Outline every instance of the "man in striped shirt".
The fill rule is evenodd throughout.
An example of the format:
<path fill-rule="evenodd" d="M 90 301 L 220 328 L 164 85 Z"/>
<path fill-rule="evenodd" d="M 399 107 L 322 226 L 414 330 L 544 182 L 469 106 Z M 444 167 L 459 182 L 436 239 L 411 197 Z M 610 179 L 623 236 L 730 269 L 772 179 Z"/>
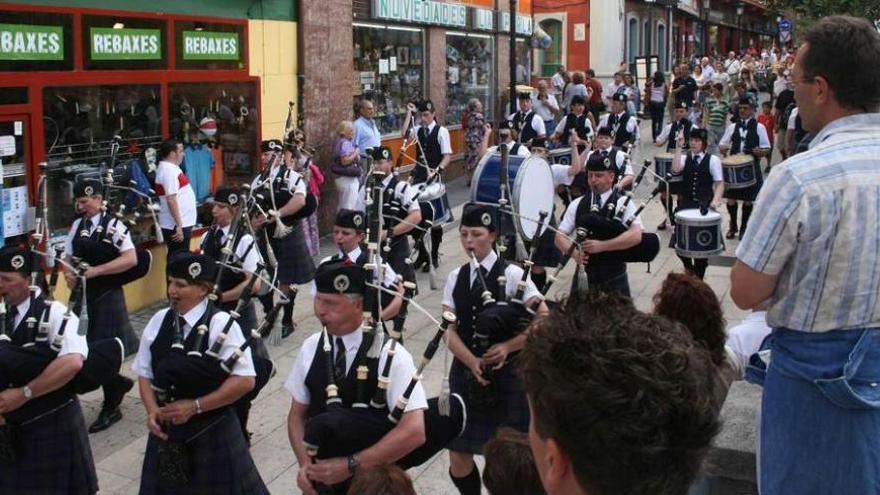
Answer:
<path fill-rule="evenodd" d="M 711 88 L 711 92 L 710 97 L 706 99 L 704 114 L 705 125 L 709 135 L 709 152 L 712 154 L 720 154 L 718 144 L 726 131 L 729 111 L 730 107 L 729 101 L 723 96 L 723 85 L 720 83 L 714 83 Z"/>
<path fill-rule="evenodd" d="M 841 16 L 824 18 L 803 36 L 804 44 L 797 54 L 792 80 L 804 127 L 816 135 L 808 150 L 774 168 L 758 199 L 753 222 L 737 250 L 737 261 L 731 273 L 731 298 L 742 309 L 751 309 L 769 299 L 768 323 L 773 329 L 769 367 L 751 370 L 764 387 L 760 433 L 760 488 L 762 494 L 876 493 L 880 482 L 880 282 L 880 92 L 880 33 L 865 20 Z"/>

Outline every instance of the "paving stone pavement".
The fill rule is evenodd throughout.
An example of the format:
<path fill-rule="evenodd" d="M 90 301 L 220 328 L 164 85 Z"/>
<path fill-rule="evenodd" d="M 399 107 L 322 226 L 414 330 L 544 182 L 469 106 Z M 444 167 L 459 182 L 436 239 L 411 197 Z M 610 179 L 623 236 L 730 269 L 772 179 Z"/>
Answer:
<path fill-rule="evenodd" d="M 269 382 L 255 402 L 251 411 L 249 428 L 253 432 L 251 453 L 264 480 L 272 493 L 279 494 L 300 493 L 296 486 L 297 464 L 287 437 L 286 418 L 290 403 L 290 397 L 283 385 L 302 342 L 309 334 L 321 329 L 311 307 L 308 290 L 301 290 L 297 298 L 294 316 L 298 330 L 278 346 L 267 346 L 279 372 Z M 122 403 L 124 418 L 108 430 L 90 436 L 93 453 L 97 468 L 101 494 L 137 494 L 141 467 L 147 439 L 146 414 L 135 386 Z M 673 250 L 666 248 L 671 230 L 659 232 L 663 249 L 652 264 L 630 264 L 627 270 L 636 307 L 646 311 L 652 308 L 652 298 L 668 272 L 683 270 Z M 466 261 L 458 240 L 457 223 L 448 226 L 441 251 L 441 265 L 436 277 L 436 290 L 430 290 L 428 274 L 418 273 L 419 294 L 415 301 L 436 318 L 441 314 L 441 296 L 446 273 Z M 456 493 L 448 475 L 448 457 L 444 451 L 423 465 L 409 471 L 419 494 Z M 721 299 L 728 326 L 737 325 L 747 313 L 735 307 L 729 296 L 729 267 L 713 264 L 707 269 L 706 280 Z M 406 328 L 406 347 L 415 356 L 419 356 L 433 334 L 433 325 L 426 316 L 411 309 Z M 429 397 L 439 394 L 441 380 L 452 358 L 440 350 L 426 371 L 423 382 Z M 470 194 L 462 179 L 449 184 L 448 189 L 456 218 L 460 218 L 461 206 Z M 641 215 L 645 231 L 654 231 L 663 216 L 662 206 L 656 201 L 649 204 Z M 99 391 L 81 397 L 87 425 L 97 416 L 102 398 Z M 131 322 L 139 334 L 154 312 L 164 305 L 156 305 L 131 315 Z M 634 155 L 634 164 L 639 164 L 646 158 L 652 157 L 659 149 L 649 143 L 640 145 Z M 551 293 L 550 300 L 563 295 L 558 289 L 567 287 L 574 268 L 570 264 Z M 636 198 L 646 198 L 655 185 L 647 178 L 636 192 Z M 724 256 L 733 256 L 738 241 L 727 241 Z M 332 241 L 326 240 L 322 244 L 322 256 L 332 254 Z M 125 374 L 133 378 L 130 357 L 123 366 Z M 650 136 L 650 122 L 642 123 L 642 136 Z"/>

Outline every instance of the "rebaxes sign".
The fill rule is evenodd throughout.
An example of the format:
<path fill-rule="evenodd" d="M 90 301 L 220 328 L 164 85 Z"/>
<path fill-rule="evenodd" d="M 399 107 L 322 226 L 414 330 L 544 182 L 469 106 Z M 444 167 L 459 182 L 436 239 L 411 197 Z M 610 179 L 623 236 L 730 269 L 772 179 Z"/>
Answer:
<path fill-rule="evenodd" d="M 64 44 L 63 27 L 58 26 L 15 24 L 0 24 L 0 60 L 37 60 L 52 61 L 64 59 Z"/>
<path fill-rule="evenodd" d="M 98 28 L 90 28 L 90 51 L 92 60 L 158 60 L 162 59 L 161 48 L 161 31 L 157 29 L 126 29 Z"/>
<path fill-rule="evenodd" d="M 430 24 L 461 27 L 467 27 L 467 9 L 466 5 L 446 3 L 432 0 L 373 0 L 373 17 L 376 18 L 425 24 Z"/>
<path fill-rule="evenodd" d="M 183 60 L 239 60 L 240 56 L 240 46 L 238 33 L 230 32 L 188 31 L 183 31 Z"/>

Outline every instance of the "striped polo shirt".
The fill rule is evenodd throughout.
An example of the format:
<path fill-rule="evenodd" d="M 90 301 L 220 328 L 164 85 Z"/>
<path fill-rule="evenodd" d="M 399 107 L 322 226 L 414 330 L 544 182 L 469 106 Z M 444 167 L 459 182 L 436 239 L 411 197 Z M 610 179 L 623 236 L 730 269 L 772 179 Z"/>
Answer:
<path fill-rule="evenodd" d="M 767 317 L 769 326 L 812 332 L 880 326 L 880 159 L 880 113 L 868 113 L 840 118 L 827 125 L 817 134 L 808 151 L 791 158 L 774 168 L 761 190 L 747 231 L 736 252 L 738 260 L 757 271 L 779 277 Z"/>

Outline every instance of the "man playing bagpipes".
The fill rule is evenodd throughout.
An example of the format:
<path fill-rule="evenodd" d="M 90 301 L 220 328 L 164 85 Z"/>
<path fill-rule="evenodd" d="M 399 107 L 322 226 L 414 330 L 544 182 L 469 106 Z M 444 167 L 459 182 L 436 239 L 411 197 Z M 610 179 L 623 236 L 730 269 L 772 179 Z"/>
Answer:
<path fill-rule="evenodd" d="M 339 249 L 337 254 L 322 259 L 320 265 L 333 260 L 356 264 L 362 267 L 368 262 L 368 253 L 364 246 L 366 229 L 366 216 L 364 211 L 341 209 L 337 213 L 333 231 L 334 240 Z M 396 271 L 387 263 L 383 261 L 383 287 L 390 292 L 382 292 L 382 320 L 386 321 L 395 317 L 399 312 L 402 301 L 400 295 L 395 295 L 399 290 Z M 317 296 L 317 288 L 313 284 L 312 291 L 312 297 Z"/>
<path fill-rule="evenodd" d="M 59 302 L 48 302 L 40 289 L 31 283 L 35 260 L 30 250 L 8 245 L 0 251 L 0 294 L 3 298 L 5 314 L 0 315 L 0 493 L 9 494 L 39 493 L 44 494 L 92 494 L 97 492 L 97 478 L 84 420 L 73 383 L 89 353 L 86 337 L 78 333 L 79 320 Z"/>
<path fill-rule="evenodd" d="M 580 276 L 574 277 L 572 291 L 587 289 L 577 285 L 589 282 L 589 288 L 618 293 L 629 297 L 630 293 L 626 269 L 626 262 L 617 258 L 607 259 L 606 253 L 620 251 L 637 246 L 642 240 L 641 223 L 630 197 L 621 194 L 613 187 L 617 168 L 610 158 L 594 152 L 586 163 L 589 190 L 584 183 L 579 186 L 585 190 L 585 194 L 572 201 L 563 215 L 556 238 L 556 245 L 564 253 L 572 252 L 572 256 L 579 265 L 583 264 L 587 277 L 582 281 Z M 574 233 L 577 228 L 583 229 L 587 236 L 582 245 L 582 250 L 570 251 L 572 242 L 568 236 Z"/>
<path fill-rule="evenodd" d="M 77 287 L 85 292 L 86 309 L 88 318 L 87 339 L 91 347 L 97 342 L 120 338 L 125 344 L 125 354 L 133 354 L 137 347 L 137 338 L 131 326 L 121 283 L 118 278 L 122 273 L 139 271 L 145 275 L 149 268 L 149 253 L 136 251 L 127 226 L 108 209 L 113 205 L 104 205 L 102 181 L 87 178 L 74 183 L 74 196 L 80 217 L 75 219 L 68 233 L 65 244 L 65 278 L 69 288 Z M 133 381 L 116 371 L 100 378 L 105 400 L 97 418 L 89 427 L 89 432 L 93 433 L 105 430 L 122 418 L 120 405 L 125 395 L 133 386 Z M 83 273 L 85 287 L 76 283 L 76 275 L 71 267 L 84 262 L 89 266 Z M 71 309 L 79 316 L 79 307 Z"/>
<path fill-rule="evenodd" d="M 141 476 L 140 494 L 165 493 L 259 494 L 268 492 L 249 453 L 244 435 L 231 406 L 254 389 L 257 375 L 249 346 L 260 336 L 259 330 L 252 330 L 246 338 L 230 314 L 213 307 L 209 300 L 217 270 L 216 262 L 208 256 L 182 253 L 174 257 L 168 268 L 169 276 L 168 293 L 171 307 L 157 312 L 146 325 L 132 369 L 138 376 L 139 391 L 147 412 L 147 426 L 150 431 Z"/>
<path fill-rule="evenodd" d="M 521 267 L 503 261 L 492 248 L 498 237 L 498 221 L 496 209 L 491 206 L 468 203 L 463 208 L 460 230 L 462 248 L 471 258 L 470 262 L 451 271 L 447 279 L 443 296 L 443 310 L 455 313 L 458 321 L 448 333 L 448 346 L 455 357 L 450 372 L 451 391 L 464 397 L 468 414 L 465 432 L 450 444 L 450 475 L 455 485 L 463 495 L 479 494 L 481 489 L 480 473 L 473 461 L 474 454 L 482 454 L 482 446 L 493 437 L 498 426 L 509 426 L 524 432 L 528 430 L 529 412 L 526 397 L 517 373 L 517 355 L 525 340 L 525 330 L 535 311 L 543 314 L 547 311 L 540 294 Z"/>

